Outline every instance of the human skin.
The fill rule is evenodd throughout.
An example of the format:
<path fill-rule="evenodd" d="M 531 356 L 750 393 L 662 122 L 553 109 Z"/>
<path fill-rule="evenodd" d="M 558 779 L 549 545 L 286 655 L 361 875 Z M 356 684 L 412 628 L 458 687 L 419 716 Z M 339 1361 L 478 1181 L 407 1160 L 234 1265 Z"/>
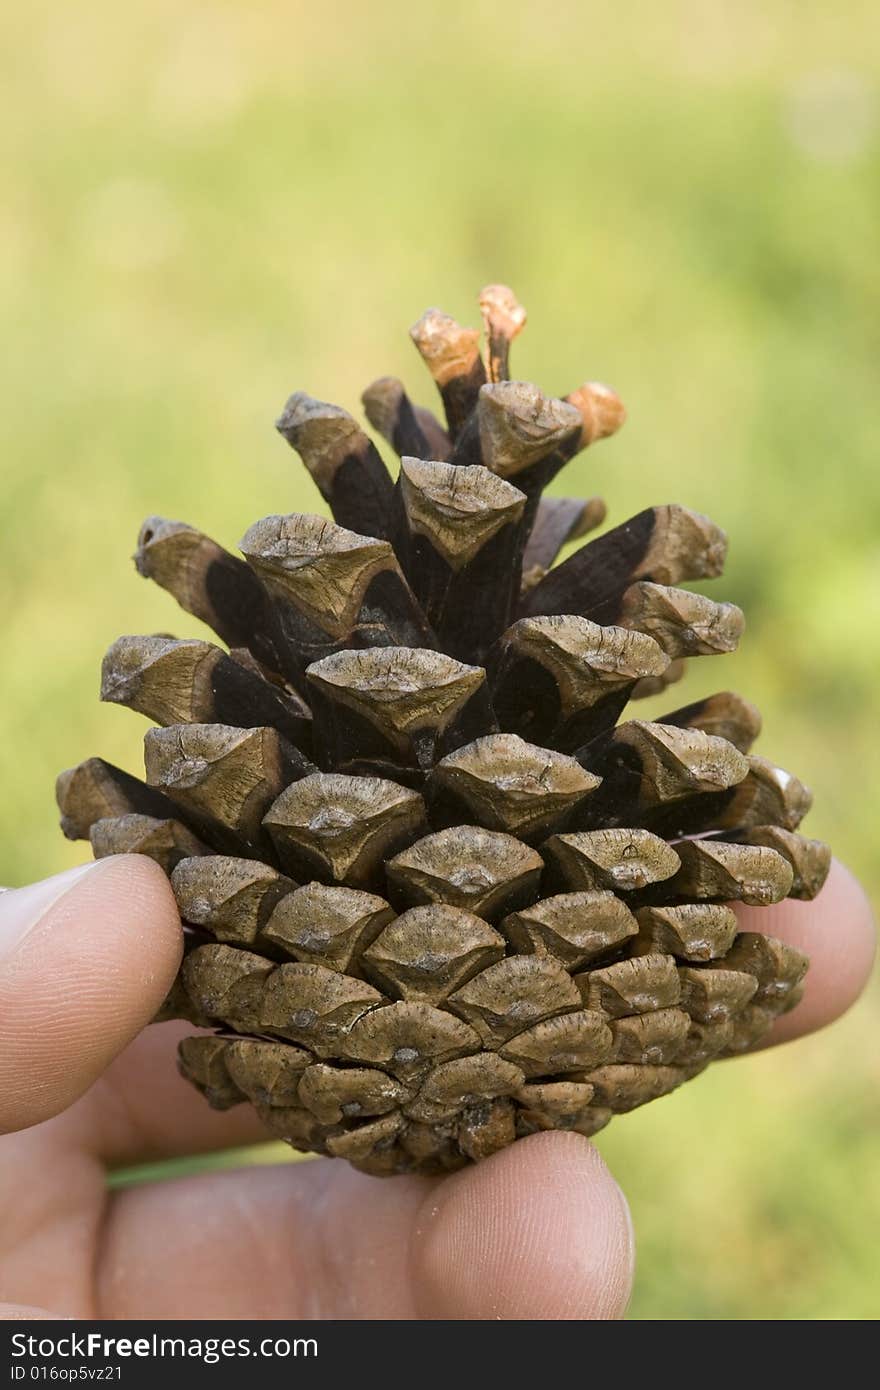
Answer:
<path fill-rule="evenodd" d="M 634 1242 L 626 1199 L 592 1144 L 578 1135 L 537 1134 L 449 1178 L 370 1179 L 335 1159 L 207 1173 L 107 1192 L 107 1168 L 204 1153 L 261 1140 L 265 1136 L 250 1106 L 219 1114 L 198 1101 L 173 1065 L 177 1040 L 192 1027 L 174 1023 L 144 1029 L 167 991 L 181 958 L 181 927 L 166 876 L 147 858 L 119 855 L 0 897 L 0 1317 L 276 1319 L 611 1319 L 624 1314 L 632 1281 Z M 870 971 L 875 944 L 870 909 L 857 881 L 836 861 L 826 887 L 813 903 L 787 902 L 770 909 L 739 909 L 743 928 L 780 937 L 806 950 L 812 959 L 803 1002 L 775 1025 L 771 1044 L 826 1026 L 856 999 Z"/>

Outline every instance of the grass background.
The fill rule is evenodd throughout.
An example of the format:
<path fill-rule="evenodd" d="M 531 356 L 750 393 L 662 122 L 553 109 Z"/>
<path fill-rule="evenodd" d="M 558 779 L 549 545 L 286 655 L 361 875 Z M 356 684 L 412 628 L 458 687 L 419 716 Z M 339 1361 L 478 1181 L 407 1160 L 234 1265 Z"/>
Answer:
<path fill-rule="evenodd" d="M 878 893 L 876 685 L 880 650 L 880 476 L 877 465 L 880 124 L 876 7 L 864 2 L 678 0 L 400 3 L 158 0 L 8 6 L 0 23 L 0 292 L 7 348 L 0 366 L 0 582 L 3 601 L 0 881 L 13 885 L 79 861 L 84 851 L 58 836 L 51 790 L 55 771 L 95 752 L 138 770 L 140 720 L 95 700 L 100 655 L 119 632 L 194 629 L 128 563 L 140 519 L 153 512 L 190 520 L 232 548 L 252 518 L 319 506 L 311 485 L 271 426 L 279 405 L 295 386 L 355 408 L 363 384 L 388 371 L 431 399 L 405 329 L 429 303 L 474 322 L 476 291 L 488 280 L 510 281 L 532 312 L 515 371 L 561 393 L 588 376 L 613 382 L 631 411 L 623 434 L 573 463 L 555 490 L 603 492 L 615 521 L 649 503 L 677 500 L 714 515 L 733 537 L 724 594 L 746 608 L 750 627 L 741 653 L 690 672 L 681 700 L 733 685 L 765 710 L 764 751 L 801 772 L 818 795 L 811 821 Z M 877 1315 L 880 1136 L 876 991 L 825 1037 L 725 1067 L 613 1126 L 599 1143 L 630 1195 L 641 1246 L 634 1318 L 869 1318 Z"/>

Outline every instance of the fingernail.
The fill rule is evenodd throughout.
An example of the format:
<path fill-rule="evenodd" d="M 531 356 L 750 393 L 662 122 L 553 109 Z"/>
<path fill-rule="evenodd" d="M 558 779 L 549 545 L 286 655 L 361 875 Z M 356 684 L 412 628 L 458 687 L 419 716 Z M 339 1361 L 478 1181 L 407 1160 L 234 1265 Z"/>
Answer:
<path fill-rule="evenodd" d="M 11 954 L 43 919 L 51 908 L 84 877 L 101 866 L 102 861 L 94 861 L 76 867 L 34 884 L 0 893 L 0 958 Z"/>

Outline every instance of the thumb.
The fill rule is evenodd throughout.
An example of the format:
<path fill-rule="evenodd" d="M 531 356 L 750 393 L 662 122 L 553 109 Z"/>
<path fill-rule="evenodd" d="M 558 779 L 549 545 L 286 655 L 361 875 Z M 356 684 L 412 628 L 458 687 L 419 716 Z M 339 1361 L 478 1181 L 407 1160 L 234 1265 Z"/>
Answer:
<path fill-rule="evenodd" d="M 111 1061 L 151 1019 L 171 985 L 181 956 L 181 932 L 177 909 L 167 879 L 157 865 L 142 855 L 114 856 L 79 867 L 33 885 L 0 894 L 0 1133 L 27 1128 L 64 1110 L 95 1081 Z"/>

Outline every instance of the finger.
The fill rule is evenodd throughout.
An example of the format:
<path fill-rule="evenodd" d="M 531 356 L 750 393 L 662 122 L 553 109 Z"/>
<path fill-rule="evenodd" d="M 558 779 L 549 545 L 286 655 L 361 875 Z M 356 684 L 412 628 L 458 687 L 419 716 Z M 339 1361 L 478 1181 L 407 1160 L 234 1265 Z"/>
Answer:
<path fill-rule="evenodd" d="M 170 986 L 180 959 L 182 930 L 168 882 L 157 866 L 143 856 L 119 856 L 90 864 L 0 897 L 0 1131 L 24 1129 L 62 1111 L 84 1092 L 150 1019 Z"/>
<path fill-rule="evenodd" d="M 45 1308 L 6 1303 L 0 1303 L 0 1321 L 22 1321 L 45 1320 L 57 1320 L 58 1315 L 48 1312 Z"/>
<path fill-rule="evenodd" d="M 764 1045 L 780 1043 L 824 1027 L 845 1012 L 860 995 L 870 974 L 875 950 L 875 929 L 871 907 L 860 884 L 844 865 L 834 859 L 827 883 L 814 901 L 805 902 L 789 899 L 771 908 L 736 908 L 742 930 L 778 937 L 805 952 L 810 959 L 803 999 L 791 1013 L 779 1018 Z"/>
<path fill-rule="evenodd" d="M 209 1174 L 125 1190 L 114 1197 L 105 1225 L 97 1288 L 101 1317 L 132 1318 L 149 1302 L 154 1317 L 228 1318 L 469 1319 L 592 1319 L 618 1317 L 626 1307 L 632 1271 L 632 1237 L 625 1200 L 594 1149 L 577 1135 L 537 1135 L 448 1180 L 366 1178 L 338 1160 L 312 1161 L 286 1167 Z"/>
<path fill-rule="evenodd" d="M 112 1063 L 98 1084 L 69 1115 L 70 1125 L 75 1125 L 75 1141 L 111 1167 L 130 1166 L 164 1159 L 212 1152 L 267 1141 L 270 1137 L 252 1105 L 244 1103 L 226 1111 L 213 1110 L 177 1070 L 177 1048 L 181 1039 L 203 1031 L 183 1021 L 150 1026 Z"/>
<path fill-rule="evenodd" d="M 413 1244 L 417 1316 L 443 1319 L 590 1320 L 619 1318 L 625 1311 L 630 1294 L 634 1260 L 632 1229 L 626 1200 L 593 1145 L 576 1134 L 548 1133 L 531 1137 L 450 1178 L 422 1206 Z"/>

